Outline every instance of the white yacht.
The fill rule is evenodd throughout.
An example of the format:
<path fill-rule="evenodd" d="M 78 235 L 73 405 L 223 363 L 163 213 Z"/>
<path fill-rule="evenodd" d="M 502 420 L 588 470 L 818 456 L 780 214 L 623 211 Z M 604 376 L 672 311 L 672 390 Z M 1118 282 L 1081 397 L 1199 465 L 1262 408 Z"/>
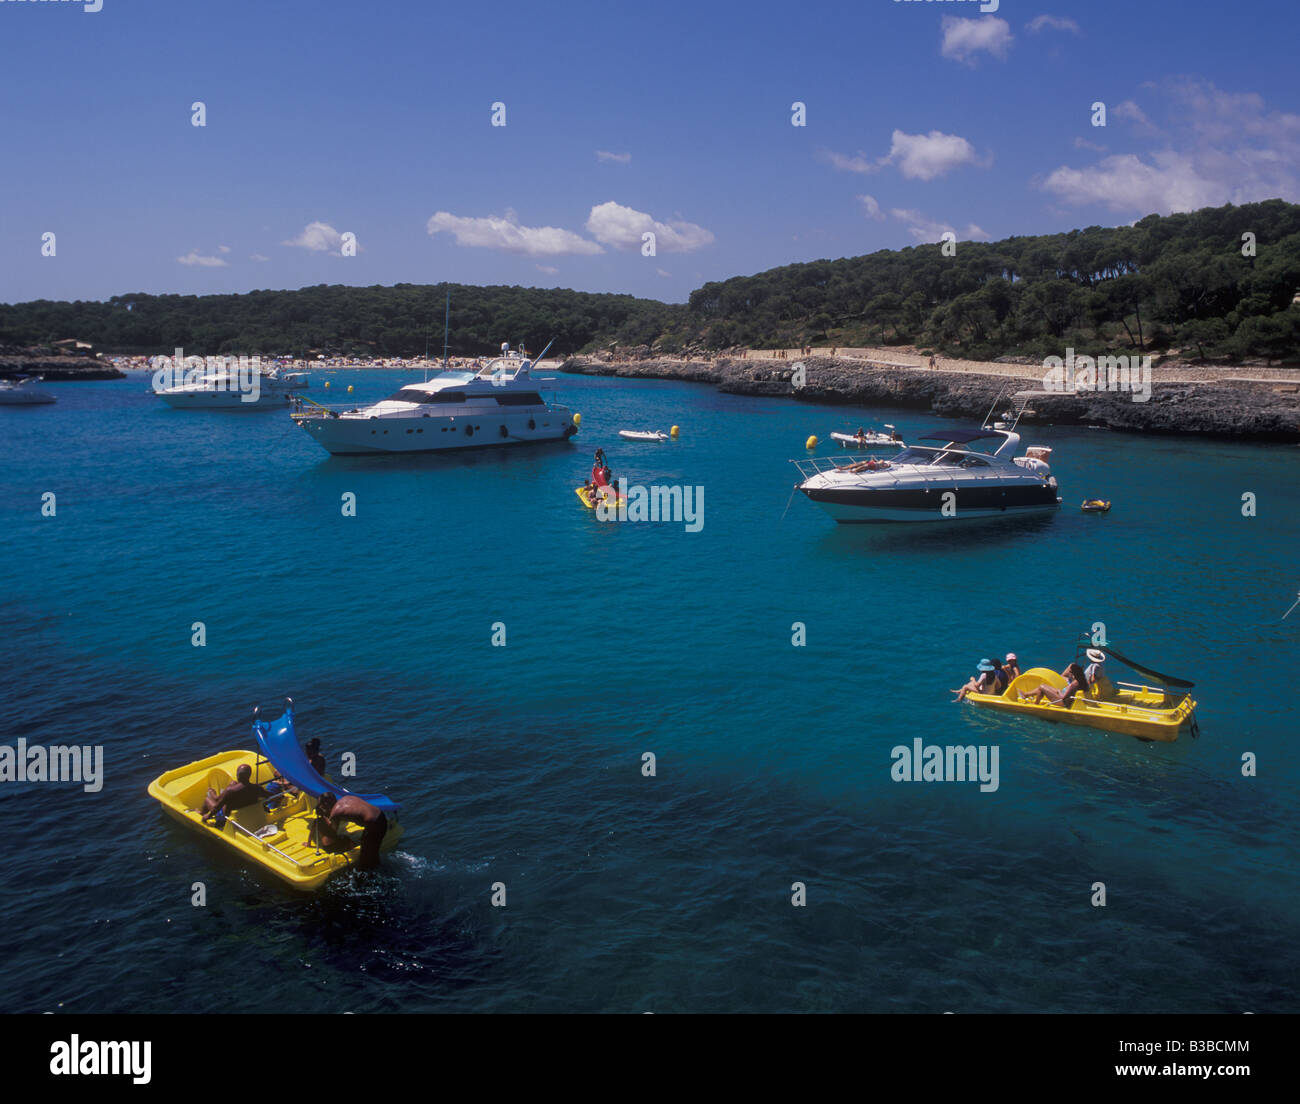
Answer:
<path fill-rule="evenodd" d="M 194 379 L 187 378 L 170 386 L 154 387 L 153 393 L 170 406 L 180 409 L 212 409 L 241 410 L 285 407 L 295 393 L 308 388 L 308 377 L 303 373 L 284 371 L 278 368 L 255 367 L 250 373 L 245 366 L 232 364 L 211 368 Z"/>
<path fill-rule="evenodd" d="M 1029 447 L 1022 457 L 1013 456 L 1021 437 L 1012 430 L 945 430 L 921 436 L 918 440 L 940 442 L 937 446 L 911 445 L 892 457 L 857 460 L 841 456 L 793 461 L 804 478 L 796 487 L 840 523 L 943 520 L 1015 515 L 1057 510 L 1062 502 L 1049 463 L 1051 448 Z M 997 442 L 992 453 L 974 447 L 977 442 Z"/>
<path fill-rule="evenodd" d="M 292 414 L 297 424 L 330 453 L 340 455 L 377 453 L 428 452 L 493 446 L 526 445 L 567 439 L 578 432 L 574 417 L 569 408 L 544 401 L 538 389 L 538 380 L 530 374 L 534 364 L 522 352 L 503 345 L 501 354 L 476 371 L 445 371 L 426 381 L 408 384 L 387 398 L 367 407 L 339 410 L 312 403 L 313 408 Z"/>
<path fill-rule="evenodd" d="M 6 379 L 0 379 L 0 405 L 24 405 L 51 404 L 57 401 L 56 397 L 38 386 L 42 381 L 42 377 L 26 376 L 18 376 Z"/>

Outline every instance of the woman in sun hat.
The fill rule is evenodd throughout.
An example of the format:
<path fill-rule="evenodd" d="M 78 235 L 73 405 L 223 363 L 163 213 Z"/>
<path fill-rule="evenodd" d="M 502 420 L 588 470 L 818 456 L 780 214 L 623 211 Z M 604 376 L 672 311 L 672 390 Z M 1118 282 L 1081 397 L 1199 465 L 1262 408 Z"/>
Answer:
<path fill-rule="evenodd" d="M 1021 674 L 1021 670 L 1018 661 L 1017 655 L 1013 652 L 1008 652 L 1005 657 L 1003 668 L 1007 673 L 1009 679 L 1013 680 Z"/>
<path fill-rule="evenodd" d="M 956 694 L 954 701 L 961 702 L 969 692 L 991 693 L 996 685 L 996 680 L 994 676 L 995 668 L 993 662 L 985 656 L 978 665 L 978 676 L 973 676 L 960 689 L 952 691 Z"/>
<path fill-rule="evenodd" d="M 1085 672 L 1087 683 L 1090 687 L 1096 682 L 1097 678 L 1102 672 L 1102 666 L 1107 658 L 1104 652 L 1096 648 L 1089 648 L 1086 652 L 1086 656 L 1090 663 Z"/>

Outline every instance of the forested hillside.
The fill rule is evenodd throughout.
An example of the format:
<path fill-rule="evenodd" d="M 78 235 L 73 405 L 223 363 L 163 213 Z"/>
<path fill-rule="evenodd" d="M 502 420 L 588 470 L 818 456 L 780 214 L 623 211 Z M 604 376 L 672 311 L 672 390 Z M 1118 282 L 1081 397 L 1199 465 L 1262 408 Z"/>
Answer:
<path fill-rule="evenodd" d="M 104 302 L 43 300 L 0 307 L 0 344 L 41 344 L 69 338 L 90 342 L 98 349 L 127 353 L 169 352 L 178 345 L 201 355 L 235 354 L 304 355 L 309 351 L 382 357 L 423 355 L 427 343 L 432 355 L 442 356 L 446 295 L 451 291 L 450 354 L 474 355 L 492 352 L 506 341 L 538 350 L 554 338 L 557 354 L 575 353 L 605 334 L 621 333 L 632 343 L 653 342 L 669 325 L 668 319 L 685 308 L 630 296 L 523 287 L 399 284 L 391 287 L 322 285 L 291 291 L 255 291 L 243 294 L 197 296 L 126 294 Z"/>
<path fill-rule="evenodd" d="M 795 264 L 701 286 L 684 306 L 621 295 L 503 286 L 479 288 L 459 285 L 332 286 L 211 296 L 121 295 L 104 302 L 34 302 L 0 306 L 0 344 L 40 344 L 73 337 L 110 351 L 151 353 L 179 346 L 205 353 L 408 355 L 441 350 L 445 295 L 451 291 L 451 353 L 486 354 L 507 340 L 538 349 L 553 338 L 558 354 L 648 345 L 660 352 L 823 345 L 914 344 L 973 358 L 1060 353 L 1067 344 L 1080 351 L 1183 349 L 1188 356 L 1300 358 L 1300 211 L 1300 206 L 1272 200 L 1169 216 L 1148 216 L 1132 226 L 1094 227 L 1053 235 L 958 243 L 952 257 L 933 244 L 845 259 Z"/>
<path fill-rule="evenodd" d="M 982 359 L 1005 354 L 1049 355 L 1069 344 L 1080 350 L 1103 346 L 1156 351 L 1179 345 L 1194 355 L 1264 355 L 1293 358 L 1300 355 L 1300 307 L 1291 304 L 1300 287 L 1300 206 L 1276 200 L 1170 216 L 1148 216 L 1133 226 L 1095 227 L 1049 236 L 1011 238 L 995 243 L 959 242 L 949 258 L 934 244 L 842 260 L 792 265 L 701 287 L 690 296 L 688 322 L 673 335 L 674 341 L 703 338 L 711 347 L 914 343 Z M 1243 256 L 1245 233 L 1254 234 L 1253 256 Z"/>

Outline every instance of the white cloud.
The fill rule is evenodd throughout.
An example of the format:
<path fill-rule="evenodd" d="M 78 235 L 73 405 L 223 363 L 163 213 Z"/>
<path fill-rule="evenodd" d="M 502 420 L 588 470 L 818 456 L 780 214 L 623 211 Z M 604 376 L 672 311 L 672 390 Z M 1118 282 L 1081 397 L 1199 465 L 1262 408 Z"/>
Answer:
<path fill-rule="evenodd" d="M 932 180 L 963 164 L 979 163 L 974 149 L 967 140 L 959 136 L 932 131 L 927 135 L 910 135 L 896 129 L 892 135 L 891 151 L 885 161 L 897 164 L 904 177 L 909 179 Z"/>
<path fill-rule="evenodd" d="M 662 268 L 656 268 L 656 273 L 661 277 L 667 278 L 671 278 L 671 273 L 670 273 Z"/>
<path fill-rule="evenodd" d="M 1154 133 L 1158 130 L 1134 100 L 1125 100 L 1115 106 L 1111 112 L 1112 117 L 1133 122 L 1138 129 L 1150 133 Z"/>
<path fill-rule="evenodd" d="M 313 251 L 321 251 L 336 250 L 340 248 L 342 237 L 341 233 L 324 222 L 316 221 L 308 224 L 297 238 L 283 241 L 281 245 L 303 248 Z"/>
<path fill-rule="evenodd" d="M 614 162 L 622 164 L 630 163 L 631 157 L 631 153 L 616 153 L 602 150 L 598 150 L 595 155 L 598 161 L 605 162 Z"/>
<path fill-rule="evenodd" d="M 1026 25 L 1027 29 L 1032 33 L 1037 33 L 1045 29 L 1065 31 L 1076 34 L 1080 34 L 1081 30 L 1078 24 L 1072 19 L 1065 17 L 1059 17 L 1045 14 L 1037 16 Z"/>
<path fill-rule="evenodd" d="M 250 259 L 256 262 L 269 262 L 271 258 L 268 257 L 259 253 L 250 254 Z"/>
<path fill-rule="evenodd" d="M 1008 22 L 990 15 L 971 18 L 944 16 L 941 25 L 941 56 L 960 61 L 969 61 L 982 50 L 998 58 L 1005 59 L 1013 38 Z"/>
<path fill-rule="evenodd" d="M 610 201 L 593 207 L 586 224 L 587 231 L 600 242 L 621 249 L 641 248 L 643 233 L 654 232 L 657 252 L 689 252 L 712 244 L 715 239 L 711 232 L 700 226 L 680 219 L 667 223 L 657 221 L 650 215 Z"/>
<path fill-rule="evenodd" d="M 197 249 L 192 249 L 185 255 L 177 258 L 178 262 L 185 265 L 208 267 L 228 267 L 228 261 L 216 256 L 207 256 L 199 254 Z"/>
<path fill-rule="evenodd" d="M 1167 151 L 1153 154 L 1153 163 L 1147 163 L 1135 154 L 1113 155 L 1086 169 L 1058 168 L 1048 176 L 1042 187 L 1068 203 L 1079 205 L 1100 204 L 1116 211 L 1137 210 L 1162 213 L 1186 211 L 1227 202 L 1218 186 L 1200 176 L 1190 158 Z"/>
<path fill-rule="evenodd" d="M 1275 111 L 1256 93 L 1228 93 L 1205 81 L 1181 79 L 1161 83 L 1151 109 L 1156 115 L 1155 123 L 1131 100 L 1117 106 L 1114 113 L 1138 124 L 1138 137 L 1160 143 L 1140 152 L 1114 155 L 1082 168 L 1062 166 L 1049 173 L 1039 186 L 1071 205 L 1098 205 L 1122 213 L 1170 213 L 1229 203 L 1240 204 L 1276 197 L 1295 201 L 1300 198 L 1300 115 Z"/>
<path fill-rule="evenodd" d="M 231 252 L 230 247 L 225 245 L 219 245 L 218 248 L 219 252 L 223 254 L 227 254 Z"/>
<path fill-rule="evenodd" d="M 873 196 L 862 194 L 856 197 L 862 206 L 865 214 L 870 218 L 877 220 L 883 220 L 885 217 L 881 212 L 880 206 L 878 202 Z"/>
<path fill-rule="evenodd" d="M 569 254 L 591 255 L 604 252 L 600 246 L 571 231 L 555 227 L 521 227 L 514 211 L 508 209 L 502 217 L 458 217 L 444 211 L 437 212 L 428 220 L 427 229 L 430 236 L 444 231 L 452 234 L 460 246 L 495 249 L 510 253 L 532 256 L 547 256 Z"/>
<path fill-rule="evenodd" d="M 864 174 L 868 174 L 878 171 L 879 166 L 868 159 L 863 151 L 858 151 L 856 156 L 850 157 L 833 151 L 827 150 L 821 154 L 822 158 L 827 161 L 837 170 Z"/>
<path fill-rule="evenodd" d="M 990 235 L 975 224 L 969 224 L 964 231 L 959 231 L 950 224 L 930 218 L 918 210 L 895 208 L 889 212 L 892 217 L 906 224 L 909 232 L 920 242 L 937 242 L 947 233 L 952 233 L 960 240 L 990 240 Z"/>
<path fill-rule="evenodd" d="M 540 264 L 536 264 L 535 267 L 540 272 L 550 275 L 558 274 L 560 270 L 554 266 Z"/>
<path fill-rule="evenodd" d="M 1075 148 L 1090 150 L 1096 152 L 1106 152 L 1108 147 L 1094 143 L 1076 135 L 1072 143 Z"/>

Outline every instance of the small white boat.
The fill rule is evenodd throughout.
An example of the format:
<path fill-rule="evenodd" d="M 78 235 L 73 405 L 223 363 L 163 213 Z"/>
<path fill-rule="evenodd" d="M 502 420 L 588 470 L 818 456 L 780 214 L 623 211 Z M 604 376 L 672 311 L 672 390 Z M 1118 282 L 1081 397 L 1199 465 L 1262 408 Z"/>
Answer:
<path fill-rule="evenodd" d="M 884 447 L 903 448 L 905 444 L 893 425 L 886 423 L 884 428 L 890 432 L 881 432 L 874 430 L 851 434 L 836 432 L 830 434 L 831 439 L 839 443 L 845 448 L 880 448 Z"/>
<path fill-rule="evenodd" d="M 9 379 L 0 379 L 0 405 L 24 405 L 51 404 L 57 401 L 56 397 L 38 386 L 42 381 L 41 377 L 26 377 L 20 376 Z"/>
<path fill-rule="evenodd" d="M 283 371 L 277 368 L 266 369 L 255 363 L 251 368 L 247 363 L 235 364 L 227 362 L 227 366 L 204 371 L 196 370 L 182 382 L 160 387 L 155 383 L 153 393 L 169 406 L 181 409 L 217 409 L 236 410 L 263 409 L 276 407 L 285 408 L 295 393 L 308 387 L 308 377 L 302 373 Z"/>
<path fill-rule="evenodd" d="M 661 442 L 669 439 L 669 435 L 665 433 L 656 431 L 625 431 L 618 431 L 618 436 L 627 440 L 638 441 Z"/>

